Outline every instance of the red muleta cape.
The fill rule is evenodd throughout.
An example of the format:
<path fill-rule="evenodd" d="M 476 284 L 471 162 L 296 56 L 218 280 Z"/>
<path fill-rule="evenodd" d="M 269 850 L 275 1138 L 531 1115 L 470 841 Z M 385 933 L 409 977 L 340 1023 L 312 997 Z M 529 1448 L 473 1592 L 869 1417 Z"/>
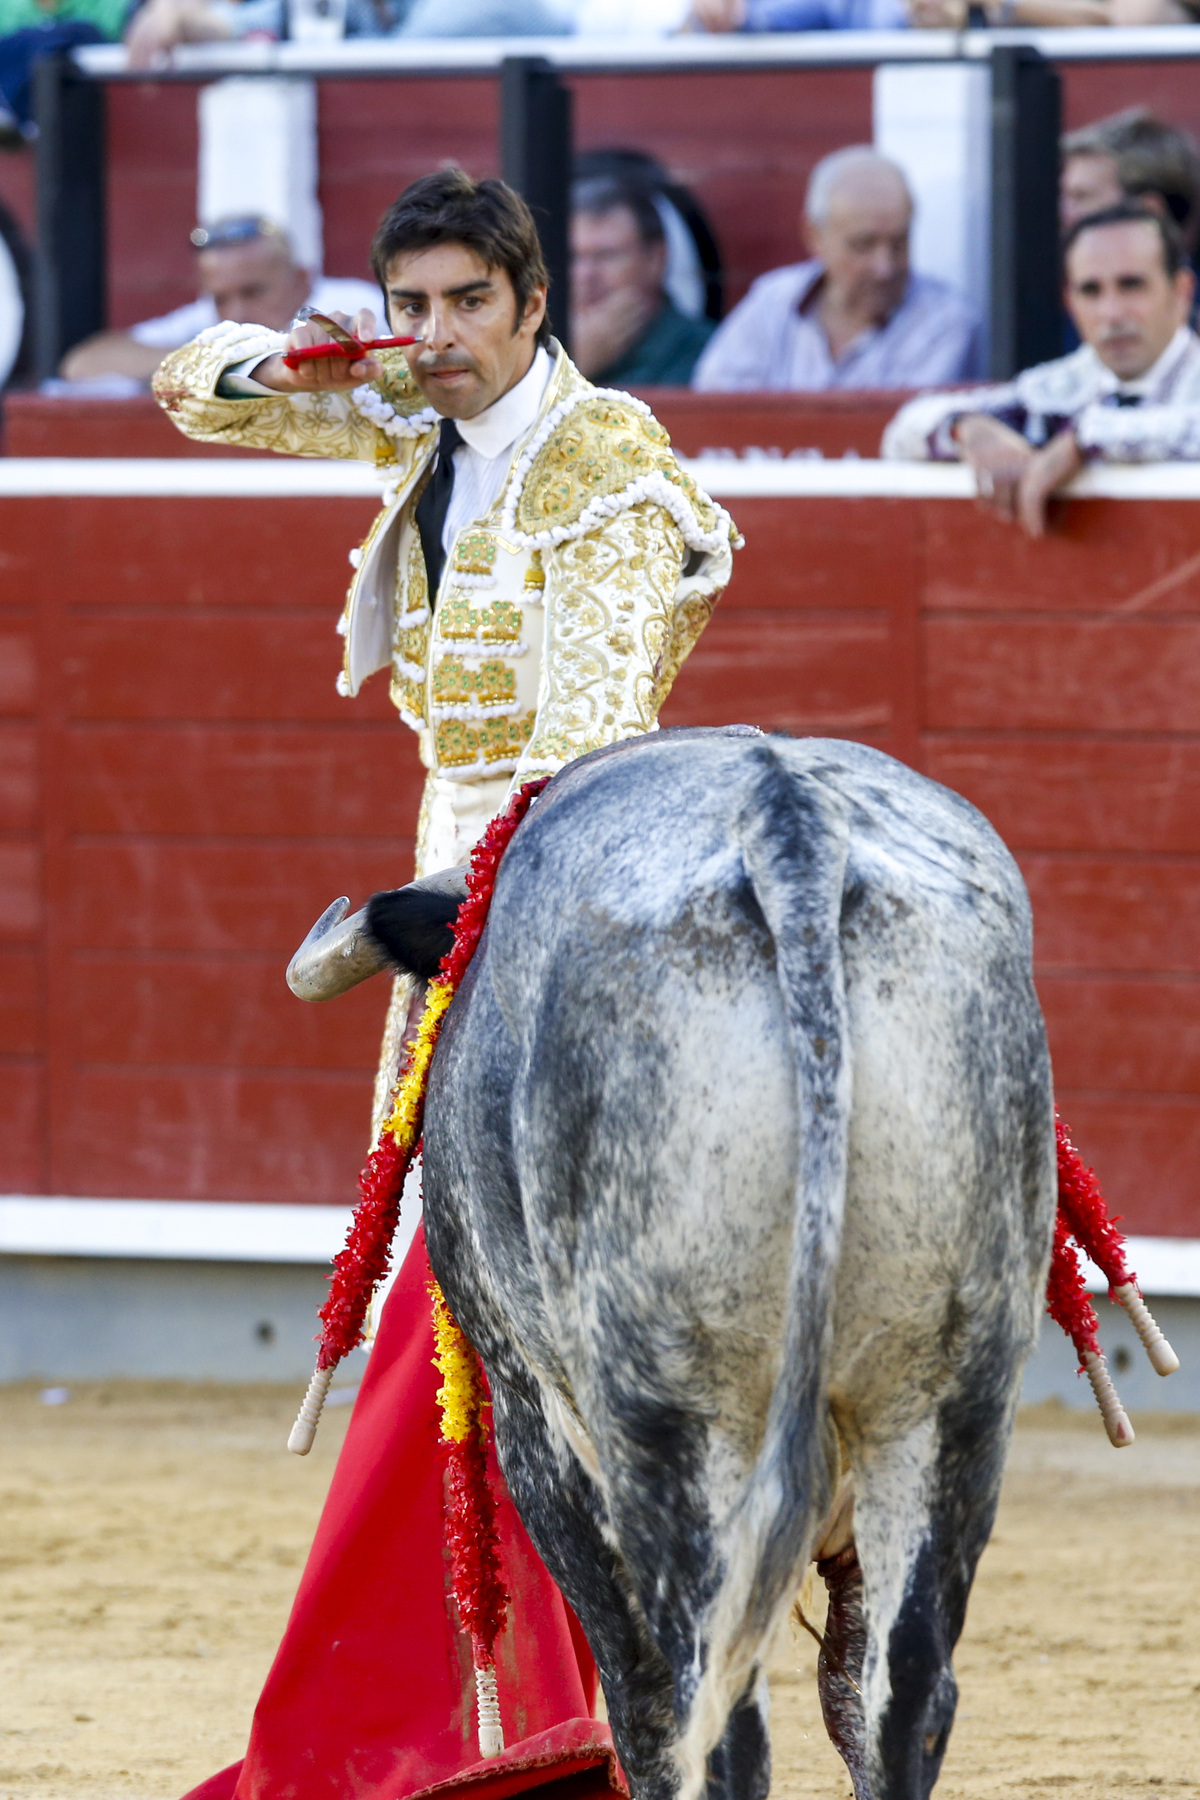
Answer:
<path fill-rule="evenodd" d="M 420 1800 L 426 1796 L 499 1800 L 540 1787 L 548 1800 L 593 1800 L 626 1790 L 607 1725 L 591 1717 L 597 1689 L 595 1668 L 580 1626 L 528 1540 L 490 1453 L 506 1582 L 513 1598 L 505 1630 L 495 1644 L 499 1695 L 507 1748 L 500 1756 L 480 1762 L 476 1740 L 470 1639 L 459 1628 L 443 1548 L 442 1467 L 424 1232 L 418 1231 L 387 1303 L 285 1634 L 256 1709 L 246 1757 L 194 1789 L 184 1800 Z"/>

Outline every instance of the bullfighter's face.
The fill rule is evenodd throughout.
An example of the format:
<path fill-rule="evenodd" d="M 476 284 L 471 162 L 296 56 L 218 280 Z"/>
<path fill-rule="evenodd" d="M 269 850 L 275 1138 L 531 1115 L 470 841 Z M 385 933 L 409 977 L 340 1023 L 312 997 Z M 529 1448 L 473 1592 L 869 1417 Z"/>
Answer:
<path fill-rule="evenodd" d="M 444 418 L 471 419 L 482 413 L 523 377 L 533 361 L 537 333 L 546 312 L 546 288 L 535 288 L 522 312 L 510 278 L 504 268 L 489 268 L 476 253 L 460 243 L 445 243 L 426 250 L 397 256 L 387 268 L 388 313 L 393 332 L 418 339 L 406 355 L 414 380 L 428 401 Z"/>

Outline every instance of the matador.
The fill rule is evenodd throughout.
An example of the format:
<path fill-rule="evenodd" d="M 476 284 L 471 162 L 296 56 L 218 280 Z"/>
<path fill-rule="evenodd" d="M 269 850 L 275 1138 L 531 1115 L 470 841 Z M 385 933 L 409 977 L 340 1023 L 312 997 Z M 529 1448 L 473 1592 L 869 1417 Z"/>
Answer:
<path fill-rule="evenodd" d="M 374 349 L 371 315 L 335 321 L 347 343 L 311 319 L 286 335 L 226 322 L 165 359 L 154 382 L 159 401 L 188 436 L 293 454 L 367 459 L 386 480 L 382 508 L 359 550 L 340 627 L 345 647 L 339 690 L 352 697 L 371 674 L 387 669 L 400 718 L 416 731 L 426 779 L 417 836 L 417 875 L 460 864 L 514 789 L 591 750 L 655 728 L 658 712 L 728 579 L 737 530 L 674 458 L 666 433 L 640 401 L 587 383 L 547 330 L 545 267 L 531 214 L 512 189 L 448 168 L 412 184 L 382 219 L 371 253 L 393 331 L 412 346 Z M 404 1800 L 479 1792 L 490 1800 L 567 1782 L 573 1800 L 623 1786 L 605 1724 L 593 1718 L 597 1677 L 584 1638 L 501 1490 L 500 1529 L 512 1609 L 496 1657 L 508 1749 L 483 1762 L 474 1742 L 472 1668 L 447 1587 L 426 1260 L 419 1230 L 387 1301 L 292 1615 L 255 1713 L 247 1756 L 194 1790 L 191 1800 Z M 375 1097 L 376 1132 L 396 1075 L 412 995 L 399 977 L 390 1003 Z"/>

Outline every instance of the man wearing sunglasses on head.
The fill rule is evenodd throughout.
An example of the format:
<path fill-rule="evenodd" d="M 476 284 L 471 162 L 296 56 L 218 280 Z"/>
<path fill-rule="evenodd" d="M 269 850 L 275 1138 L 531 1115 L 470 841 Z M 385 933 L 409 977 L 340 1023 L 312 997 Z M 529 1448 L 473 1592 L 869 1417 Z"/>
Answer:
<path fill-rule="evenodd" d="M 389 480 L 382 509 L 359 551 L 341 625 L 346 649 L 339 690 L 352 697 L 371 674 L 386 668 L 400 718 L 415 730 L 427 777 L 417 836 L 417 875 L 459 866 L 515 788 L 586 753 L 648 731 L 729 576 L 735 527 L 675 461 L 666 434 L 637 400 L 589 384 L 548 332 L 546 270 L 531 213 L 511 188 L 448 168 L 412 184 L 383 218 L 371 254 L 389 313 L 306 321 L 285 335 L 226 324 L 166 358 L 153 385 L 162 405 L 189 436 L 298 454 L 363 458 Z M 189 1800 L 324 1800 L 503 1800 L 546 1783 L 581 1800 L 622 1792 L 606 1727 L 593 1717 L 596 1673 L 573 1618 L 503 1499 L 500 1526 L 511 1606 L 497 1654 L 498 1700 L 507 1749 L 481 1762 L 475 1731 L 475 1677 L 447 1588 L 427 1269 L 418 1234 L 380 1316 L 378 1334 L 288 1630 L 256 1711 L 246 1760 L 204 1784 Z M 396 978 L 376 1090 L 375 1135 L 415 1020 L 412 980 Z M 420 1207 L 409 1182 L 401 1227 Z"/>
<path fill-rule="evenodd" d="M 200 332 L 226 320 L 284 331 L 305 305 L 324 312 L 352 313 L 379 305 L 378 289 L 364 279 L 317 276 L 298 264 L 286 234 L 269 219 L 254 216 L 228 219 L 192 231 L 200 293 L 198 298 L 165 315 L 140 322 L 127 331 L 105 330 L 77 344 L 63 357 L 59 373 L 66 380 L 79 382 L 119 377 L 147 385 L 165 354 L 193 340 Z"/>

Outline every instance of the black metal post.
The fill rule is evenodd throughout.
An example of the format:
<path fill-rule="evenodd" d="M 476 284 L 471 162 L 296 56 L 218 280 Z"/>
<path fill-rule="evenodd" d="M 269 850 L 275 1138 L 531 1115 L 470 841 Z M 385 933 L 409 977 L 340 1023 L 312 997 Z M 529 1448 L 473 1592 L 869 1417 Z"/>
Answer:
<path fill-rule="evenodd" d="M 990 372 L 994 378 L 1005 379 L 1030 366 L 1063 353 L 1058 207 L 1059 143 L 1061 124 L 1061 84 L 1059 74 L 1034 48 L 1004 44 L 991 50 L 992 104 L 992 178 Z"/>
<path fill-rule="evenodd" d="M 539 57 L 509 57 L 501 65 L 500 163 L 504 180 L 524 196 L 537 224 L 550 280 L 549 311 L 554 333 L 569 351 L 570 262 L 569 257 L 569 224 L 572 148 L 572 94 L 546 59 Z"/>
<path fill-rule="evenodd" d="M 40 59 L 34 68 L 34 114 L 38 129 L 36 144 L 36 188 L 38 231 L 35 288 L 36 302 L 35 365 L 39 380 L 55 375 L 64 352 L 104 325 L 106 314 L 106 268 L 104 93 L 102 84 L 81 78 L 67 54 L 55 54 Z"/>

